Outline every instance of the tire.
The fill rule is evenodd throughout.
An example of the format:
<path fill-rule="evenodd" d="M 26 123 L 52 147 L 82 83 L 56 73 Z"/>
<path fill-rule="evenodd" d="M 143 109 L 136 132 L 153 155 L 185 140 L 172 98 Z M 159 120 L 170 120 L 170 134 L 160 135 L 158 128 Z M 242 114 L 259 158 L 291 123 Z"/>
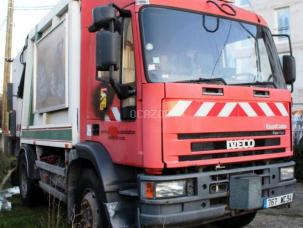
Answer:
<path fill-rule="evenodd" d="M 19 159 L 18 170 L 18 183 L 20 191 L 20 195 L 22 202 L 25 206 L 35 206 L 40 203 L 41 203 L 43 196 L 42 190 L 38 187 L 38 185 L 37 181 L 36 181 L 29 179 L 27 169 L 27 165 L 25 155 L 26 154 L 22 153 Z"/>
<path fill-rule="evenodd" d="M 247 225 L 253 221 L 256 215 L 256 212 L 252 213 L 239 216 L 232 218 L 227 219 L 216 222 L 215 223 L 216 226 L 220 228 L 239 228 L 243 227 Z"/>
<path fill-rule="evenodd" d="M 104 199 L 104 194 L 101 182 L 97 177 L 94 171 L 90 169 L 86 169 L 80 177 L 78 185 L 78 192 L 76 202 L 77 207 L 78 222 L 80 225 L 80 227 L 91 228 L 102 228 L 107 227 L 107 224 L 105 212 L 103 205 Z"/>

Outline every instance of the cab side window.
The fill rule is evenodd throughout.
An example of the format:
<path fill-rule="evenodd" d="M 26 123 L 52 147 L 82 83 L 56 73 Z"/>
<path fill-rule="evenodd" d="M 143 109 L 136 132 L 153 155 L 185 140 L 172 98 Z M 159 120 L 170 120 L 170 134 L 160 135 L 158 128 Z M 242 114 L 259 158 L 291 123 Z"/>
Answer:
<path fill-rule="evenodd" d="M 134 46 L 132 30 L 132 26 L 131 19 L 127 18 L 123 20 L 123 35 L 122 54 L 122 58 L 121 79 L 121 83 L 124 84 L 129 85 L 131 88 L 136 89 L 135 61 L 134 50 Z M 136 119 L 136 96 L 133 96 L 128 98 L 121 101 L 121 108 L 122 120 L 132 120 Z"/>
<path fill-rule="evenodd" d="M 134 83 L 135 81 L 135 70 L 134 49 L 134 45 L 133 40 L 132 29 L 131 20 L 128 18 L 124 20 L 123 43 L 123 47 L 122 66 L 122 83 L 125 84 Z"/>

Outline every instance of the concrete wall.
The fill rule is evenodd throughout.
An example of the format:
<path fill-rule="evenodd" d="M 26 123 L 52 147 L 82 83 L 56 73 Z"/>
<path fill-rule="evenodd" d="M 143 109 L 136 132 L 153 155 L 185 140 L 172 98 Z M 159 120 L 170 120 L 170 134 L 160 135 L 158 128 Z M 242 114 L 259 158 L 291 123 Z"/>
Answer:
<path fill-rule="evenodd" d="M 285 7 L 289 7 L 290 11 L 290 29 L 294 54 L 296 58 L 297 66 L 297 80 L 295 84 L 295 89 L 293 94 L 294 102 L 294 110 L 303 109 L 303 46 L 303 0 L 250 0 L 253 10 L 264 17 L 267 21 L 270 28 L 273 34 L 278 34 L 277 24 L 276 9 Z M 288 48 L 287 41 L 277 41 L 276 43 L 279 53 L 286 52 Z"/>

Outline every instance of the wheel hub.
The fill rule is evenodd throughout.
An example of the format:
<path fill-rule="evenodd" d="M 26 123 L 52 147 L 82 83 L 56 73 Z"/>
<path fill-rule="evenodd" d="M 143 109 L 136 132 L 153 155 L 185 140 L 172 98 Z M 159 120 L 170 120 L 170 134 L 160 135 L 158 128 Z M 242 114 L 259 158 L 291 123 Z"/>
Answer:
<path fill-rule="evenodd" d="M 80 212 L 81 218 L 81 223 L 82 227 L 89 228 L 98 228 L 100 224 L 100 219 L 98 205 L 97 200 L 94 193 L 91 191 L 90 191 L 86 193 L 82 199 L 80 206 L 81 210 Z"/>

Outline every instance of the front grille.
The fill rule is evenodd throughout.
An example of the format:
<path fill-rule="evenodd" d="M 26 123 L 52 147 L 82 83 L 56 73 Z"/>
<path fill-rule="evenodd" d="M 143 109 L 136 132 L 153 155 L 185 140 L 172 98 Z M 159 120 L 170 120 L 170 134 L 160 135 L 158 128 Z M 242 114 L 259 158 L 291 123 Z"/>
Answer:
<path fill-rule="evenodd" d="M 219 138 L 225 138 L 244 137 L 249 137 L 266 136 L 270 136 L 285 135 L 285 130 L 277 130 L 273 131 L 263 131 L 243 132 L 229 132 L 209 133 L 190 133 L 178 134 L 178 138 L 179 140 L 198 139 Z"/>
<path fill-rule="evenodd" d="M 197 142 L 191 143 L 191 151 L 194 152 L 208 151 L 215 150 L 224 150 L 228 149 L 227 146 L 227 142 L 225 139 L 224 141 L 206 142 Z M 255 144 L 254 148 L 259 147 L 272 146 L 276 146 L 280 145 L 280 138 L 269 138 L 267 139 L 255 139 Z"/>
<path fill-rule="evenodd" d="M 268 154 L 281 153 L 286 151 L 285 148 L 279 148 L 277 149 L 258 150 L 250 151 L 231 152 L 227 153 L 210 154 L 194 155 L 185 155 L 179 156 L 179 161 L 181 162 L 190 161 L 207 160 L 214 159 L 227 158 L 244 156 L 261 155 Z"/>
<path fill-rule="evenodd" d="M 267 157 L 275 158 L 274 157 L 280 157 L 288 150 L 288 146 L 285 141 L 284 138 L 287 133 L 286 130 L 267 130 L 263 131 L 246 131 L 238 132 L 198 133 L 177 133 L 178 143 L 186 144 L 188 149 L 185 151 L 179 151 L 183 154 L 178 155 L 179 162 L 189 162 L 204 161 L 205 165 L 217 163 L 218 161 L 224 163 L 240 163 L 241 159 L 246 161 L 248 160 L 252 162 Z"/>

